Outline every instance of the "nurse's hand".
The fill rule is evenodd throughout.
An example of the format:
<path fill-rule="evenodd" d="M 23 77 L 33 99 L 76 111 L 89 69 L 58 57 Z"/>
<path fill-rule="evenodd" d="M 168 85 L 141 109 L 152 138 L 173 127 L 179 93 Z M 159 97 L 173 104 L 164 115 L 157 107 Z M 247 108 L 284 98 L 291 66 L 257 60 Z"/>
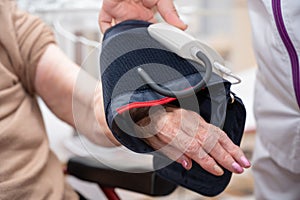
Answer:
<path fill-rule="evenodd" d="M 222 175 L 224 172 L 220 166 L 220 165 L 234 173 L 242 173 L 244 169 L 250 167 L 250 163 L 246 158 L 241 149 L 230 140 L 226 133 L 219 128 L 207 123 L 200 115 L 194 112 L 178 108 L 170 107 L 163 108 L 161 105 L 157 107 L 152 107 L 148 112 L 148 116 L 138 121 L 138 132 L 144 137 L 146 142 L 155 149 L 160 151 L 170 158 L 182 164 L 182 166 L 188 170 L 192 167 L 192 160 L 198 163 L 202 168 L 211 173 L 218 176 Z"/>
<path fill-rule="evenodd" d="M 133 19 L 138 20 L 142 20 L 152 22 L 156 22 L 154 15 L 157 10 L 165 21 L 183 30 L 187 28 L 187 25 L 182 22 L 179 17 L 173 3 L 173 0 L 103 0 L 103 4 L 99 16 L 99 20 L 98 20 L 101 31 L 104 32 L 113 25 L 123 21 Z"/>

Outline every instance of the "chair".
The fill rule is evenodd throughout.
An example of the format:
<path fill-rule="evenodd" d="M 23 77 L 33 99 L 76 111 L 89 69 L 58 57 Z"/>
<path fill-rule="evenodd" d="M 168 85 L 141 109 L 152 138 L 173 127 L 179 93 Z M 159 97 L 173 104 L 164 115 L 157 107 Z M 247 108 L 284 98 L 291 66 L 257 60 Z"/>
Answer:
<path fill-rule="evenodd" d="M 90 182 L 97 183 L 105 195 L 109 200 L 120 200 L 120 198 L 115 191 L 115 188 L 119 188 L 140 193 L 152 196 L 164 196 L 172 193 L 176 188 L 178 186 L 162 178 L 155 173 L 155 171 L 139 173 L 119 171 L 104 165 L 95 159 L 91 157 L 82 157 L 77 156 L 70 158 L 67 164 L 67 174 L 74 176 L 79 179 Z"/>

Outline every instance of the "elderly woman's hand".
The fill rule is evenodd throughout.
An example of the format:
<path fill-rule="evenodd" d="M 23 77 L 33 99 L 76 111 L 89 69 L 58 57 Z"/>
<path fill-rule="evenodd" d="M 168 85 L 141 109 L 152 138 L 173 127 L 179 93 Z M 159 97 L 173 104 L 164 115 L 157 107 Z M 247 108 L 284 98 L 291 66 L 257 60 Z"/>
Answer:
<path fill-rule="evenodd" d="M 178 108 L 170 107 L 163 108 L 161 105 L 157 107 L 152 107 L 148 112 L 148 116 L 138 121 L 139 126 L 137 131 L 149 145 L 163 153 L 170 158 L 182 164 L 182 166 L 188 170 L 192 167 L 191 159 L 198 163 L 202 168 L 215 175 L 222 175 L 224 172 L 220 166 L 220 165 L 232 172 L 237 173 L 242 173 L 244 169 L 250 167 L 250 163 L 246 158 L 241 149 L 231 141 L 227 135 L 219 128 L 207 123 L 200 115 L 194 112 Z"/>
<path fill-rule="evenodd" d="M 187 28 L 187 27 L 179 18 L 173 3 L 173 0 L 103 0 L 103 4 L 99 16 L 99 25 L 102 32 L 104 32 L 113 25 L 123 21 L 133 19 L 138 20 L 142 20 L 152 22 L 156 22 L 154 15 L 155 12 L 158 11 L 165 21 L 183 30 Z"/>

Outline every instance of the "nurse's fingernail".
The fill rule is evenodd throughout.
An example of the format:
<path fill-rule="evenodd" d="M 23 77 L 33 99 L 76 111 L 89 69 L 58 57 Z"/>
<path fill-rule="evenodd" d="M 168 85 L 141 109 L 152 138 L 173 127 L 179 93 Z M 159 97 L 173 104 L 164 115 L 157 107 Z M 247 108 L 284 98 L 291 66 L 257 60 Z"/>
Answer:
<path fill-rule="evenodd" d="M 244 156 L 242 156 L 241 159 L 242 162 L 245 167 L 250 167 L 251 165 L 248 159 Z"/>
<path fill-rule="evenodd" d="M 234 162 L 232 165 L 232 166 L 237 173 L 242 173 L 244 170 L 243 169 L 238 163 Z"/>
<path fill-rule="evenodd" d="M 217 173 L 219 175 L 223 175 L 224 172 L 222 168 L 217 165 L 214 165 L 214 169 Z"/>

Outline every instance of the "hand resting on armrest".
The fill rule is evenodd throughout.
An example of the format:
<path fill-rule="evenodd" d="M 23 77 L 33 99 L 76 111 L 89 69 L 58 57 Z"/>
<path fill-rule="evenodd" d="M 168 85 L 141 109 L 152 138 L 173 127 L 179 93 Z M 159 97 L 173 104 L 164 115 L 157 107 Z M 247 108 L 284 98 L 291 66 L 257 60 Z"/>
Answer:
<path fill-rule="evenodd" d="M 202 168 L 215 175 L 219 176 L 224 173 L 220 165 L 234 173 L 242 173 L 244 169 L 250 167 L 250 163 L 245 156 L 241 149 L 231 141 L 224 131 L 217 127 L 206 122 L 200 115 L 195 112 L 171 106 L 163 107 L 162 105 L 149 108 L 141 108 L 132 110 L 131 115 L 135 121 L 137 120 L 138 127 L 136 131 L 144 141 L 155 149 L 160 151 L 171 159 L 181 163 L 184 168 L 188 170 L 192 168 L 192 160 L 198 163 Z"/>

